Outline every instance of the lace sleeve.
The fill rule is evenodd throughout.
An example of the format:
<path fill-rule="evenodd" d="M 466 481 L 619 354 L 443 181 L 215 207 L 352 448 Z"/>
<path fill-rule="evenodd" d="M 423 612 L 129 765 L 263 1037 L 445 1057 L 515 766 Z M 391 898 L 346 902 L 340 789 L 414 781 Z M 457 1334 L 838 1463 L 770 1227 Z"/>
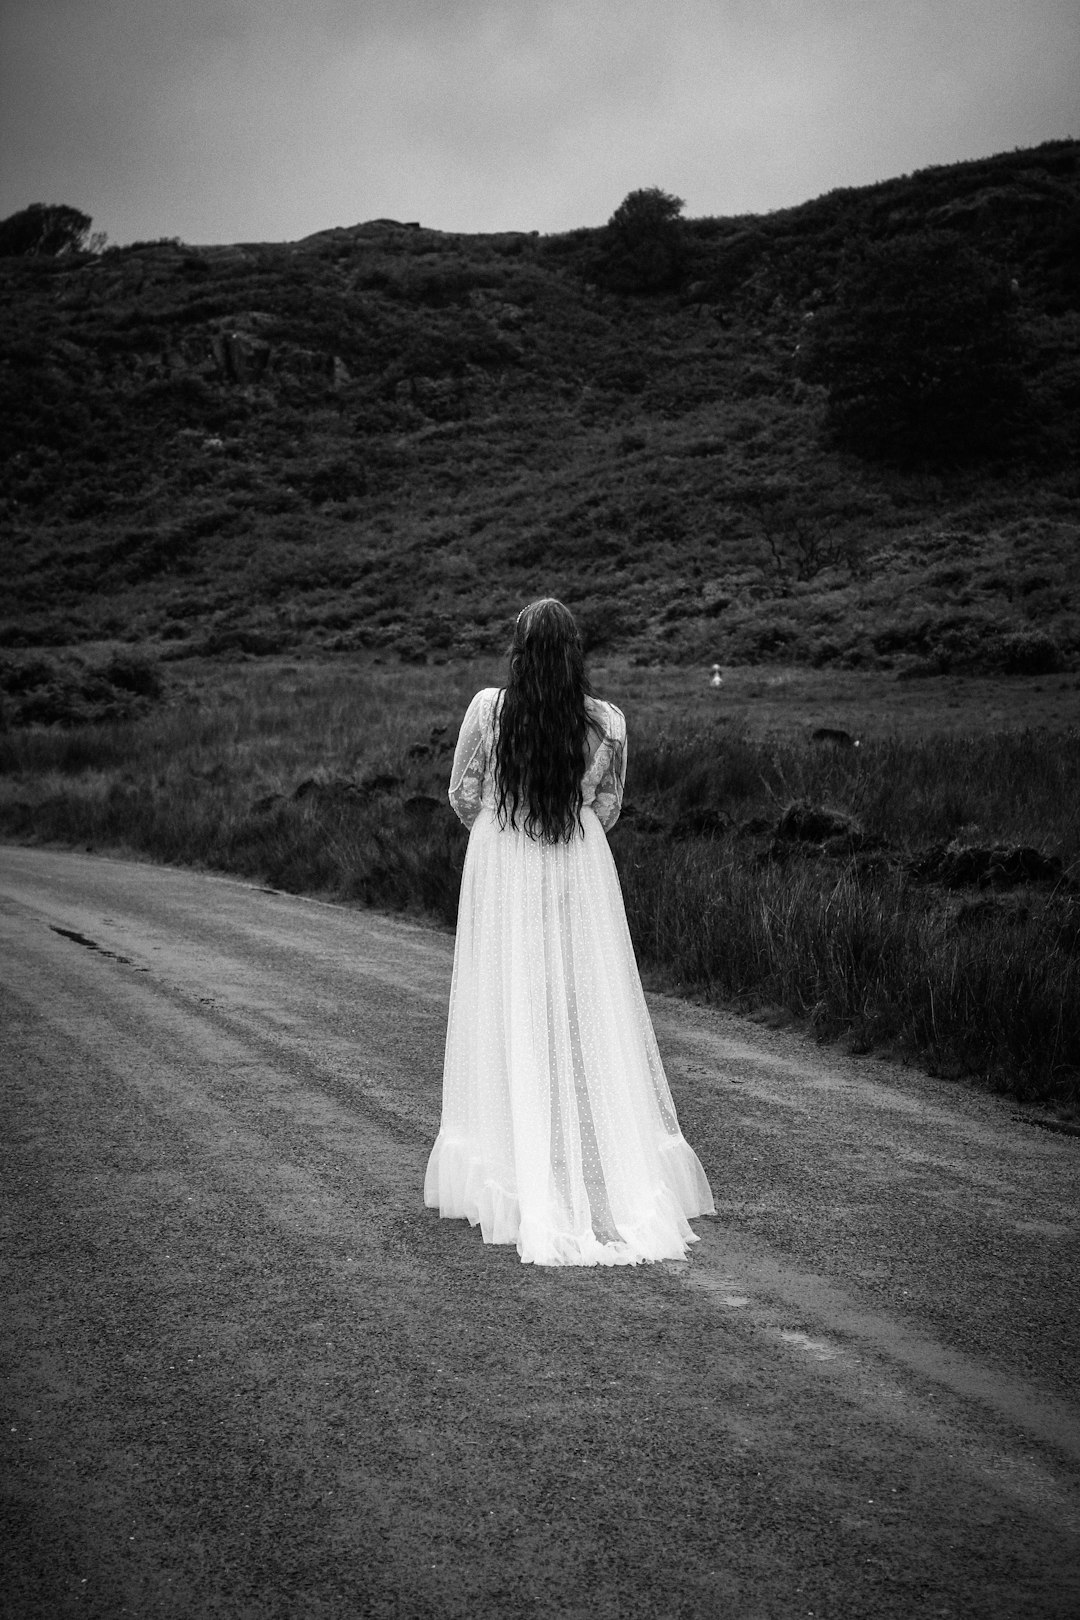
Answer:
<path fill-rule="evenodd" d="M 625 720 L 622 712 L 613 705 L 608 705 L 607 759 L 597 785 L 593 808 L 605 831 L 609 831 L 618 820 L 622 805 L 625 778 L 627 749 Z"/>
<path fill-rule="evenodd" d="M 489 690 L 485 689 L 475 695 L 468 708 L 462 723 L 455 751 L 449 788 L 449 801 L 455 813 L 465 826 L 471 828 L 481 809 L 481 796 L 488 752 L 487 702 Z"/>

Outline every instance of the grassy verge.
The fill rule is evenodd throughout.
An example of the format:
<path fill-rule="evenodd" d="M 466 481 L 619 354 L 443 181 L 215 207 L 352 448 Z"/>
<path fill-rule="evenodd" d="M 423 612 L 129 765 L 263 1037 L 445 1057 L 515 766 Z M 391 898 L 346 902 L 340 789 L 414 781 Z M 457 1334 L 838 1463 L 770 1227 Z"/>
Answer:
<path fill-rule="evenodd" d="M 799 861 L 782 867 L 756 866 L 733 842 L 663 853 L 626 851 L 622 864 L 631 924 L 643 962 L 659 969 L 671 984 L 752 1007 L 777 1007 L 804 1018 L 821 1037 L 846 1036 L 853 1051 L 889 1049 L 915 1055 L 932 1073 L 971 1078 L 1029 1099 L 1076 1103 L 1080 1068 L 1080 966 L 1075 939 L 1076 910 L 1046 898 L 1014 906 L 952 904 L 910 880 L 902 870 L 848 863 Z"/>
<path fill-rule="evenodd" d="M 750 700 L 718 710 L 699 683 L 681 704 L 658 678 L 626 669 L 603 683 L 631 712 L 631 758 L 627 814 L 611 837 L 637 948 L 655 983 L 746 1007 L 784 1009 L 827 1038 L 845 1037 L 856 1049 L 906 1051 L 938 1073 L 975 1079 L 1027 1099 L 1077 1106 L 1080 1095 L 1080 741 L 1075 731 L 961 724 L 928 735 L 924 726 L 866 737 L 859 750 L 814 746 L 800 723 L 761 728 Z M 489 666 L 299 665 L 210 671 L 154 712 L 105 724 L 23 729 L 0 734 L 0 832 L 228 870 L 285 889 L 418 913 L 452 926 L 465 838 L 445 805 L 445 784 L 457 722 L 473 689 L 497 675 Z M 828 806 L 841 818 L 832 837 L 777 837 L 781 813 L 792 804 Z M 1024 865 L 1000 854 L 1026 845 L 1044 858 Z"/>

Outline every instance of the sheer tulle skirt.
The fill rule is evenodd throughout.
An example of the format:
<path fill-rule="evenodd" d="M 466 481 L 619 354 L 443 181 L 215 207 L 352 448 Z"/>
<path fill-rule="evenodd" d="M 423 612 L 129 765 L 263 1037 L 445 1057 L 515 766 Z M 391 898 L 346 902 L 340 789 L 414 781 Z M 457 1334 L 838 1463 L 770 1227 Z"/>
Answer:
<path fill-rule="evenodd" d="M 485 1242 L 516 1244 L 522 1261 L 553 1265 L 627 1264 L 682 1256 L 696 1239 L 687 1219 L 714 1211 L 704 1169 L 681 1134 L 641 988 L 616 872 L 603 830 L 590 809 L 583 810 L 584 837 L 554 846 L 499 826 L 492 811 L 483 809 L 472 830 L 462 880 L 445 1058 L 442 1119 L 425 1180 L 425 1202 L 445 1215 L 479 1223 Z"/>

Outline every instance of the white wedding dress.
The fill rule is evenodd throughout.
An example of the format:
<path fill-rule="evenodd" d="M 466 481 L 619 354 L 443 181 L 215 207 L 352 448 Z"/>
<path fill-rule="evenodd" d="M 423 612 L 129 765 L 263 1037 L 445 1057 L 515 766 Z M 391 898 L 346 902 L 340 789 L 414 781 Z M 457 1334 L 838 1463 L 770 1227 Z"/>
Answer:
<path fill-rule="evenodd" d="M 645 1002 L 606 831 L 620 814 L 625 768 L 625 720 L 615 706 L 589 699 L 590 715 L 602 735 L 583 777 L 582 827 L 569 842 L 545 843 L 498 821 L 495 811 L 494 748 L 500 690 L 478 692 L 464 715 L 448 794 L 455 812 L 471 830 L 461 885 L 445 1056 L 441 1126 L 426 1169 L 425 1202 L 446 1217 L 464 1217 L 481 1227 L 484 1242 L 515 1244 L 522 1261 L 548 1265 L 613 1265 L 681 1257 L 697 1238 L 687 1219 L 715 1211 L 700 1160 L 682 1136 Z"/>

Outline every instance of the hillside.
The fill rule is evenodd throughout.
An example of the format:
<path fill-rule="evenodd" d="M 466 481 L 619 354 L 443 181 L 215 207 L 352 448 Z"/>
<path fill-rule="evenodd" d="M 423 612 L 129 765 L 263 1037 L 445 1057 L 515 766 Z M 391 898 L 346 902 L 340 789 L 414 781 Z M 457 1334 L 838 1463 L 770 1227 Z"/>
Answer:
<path fill-rule="evenodd" d="M 771 216 L 683 221 L 683 260 L 671 289 L 644 297 L 605 291 L 595 278 L 602 233 L 459 235 L 383 220 L 324 231 L 299 243 L 198 247 L 167 240 L 57 259 L 0 258 L 0 440 L 6 585 L 0 644 L 24 664 L 31 649 L 124 642 L 162 657 L 367 649 L 411 660 L 471 656 L 504 643 L 508 613 L 532 594 L 557 592 L 579 608 L 590 644 L 648 660 L 790 661 L 920 671 L 1077 668 L 1080 398 L 1080 142 L 1060 142 L 829 195 Z M 912 467 L 867 460 L 829 444 L 824 390 L 801 376 L 799 356 L 812 323 L 831 307 L 845 253 L 925 228 L 955 232 L 1015 281 L 1026 416 L 1009 454 L 976 464 Z"/>

